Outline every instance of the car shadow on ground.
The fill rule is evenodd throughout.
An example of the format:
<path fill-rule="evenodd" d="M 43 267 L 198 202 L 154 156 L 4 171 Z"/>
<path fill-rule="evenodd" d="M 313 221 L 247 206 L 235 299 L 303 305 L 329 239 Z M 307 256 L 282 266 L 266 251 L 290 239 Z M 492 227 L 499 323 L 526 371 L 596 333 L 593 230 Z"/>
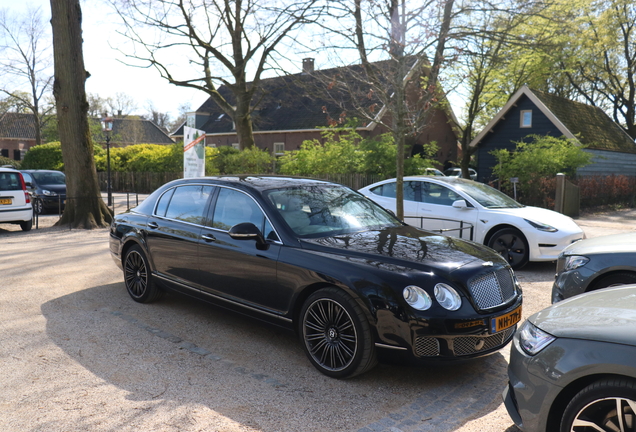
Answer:
<path fill-rule="evenodd" d="M 352 430 L 367 431 L 390 431 L 396 428 L 404 432 L 426 429 L 441 432 L 453 431 L 469 420 L 480 417 L 493 410 L 501 403 L 501 391 L 507 382 L 505 357 L 499 353 L 481 359 L 441 366 L 413 367 L 391 364 L 381 364 L 366 374 L 347 380 L 335 380 L 322 375 L 312 367 L 293 333 L 179 294 L 168 294 L 159 302 L 147 305 L 135 303 L 128 296 L 122 282 L 94 287 L 54 299 L 42 305 L 48 338 L 80 365 L 105 382 L 127 392 L 126 400 L 138 407 L 133 410 L 136 421 L 150 426 L 159 411 L 168 407 L 172 410 L 191 410 L 203 406 L 239 424 L 263 430 L 296 431 Z M 122 418 L 122 425 L 130 418 Z"/>

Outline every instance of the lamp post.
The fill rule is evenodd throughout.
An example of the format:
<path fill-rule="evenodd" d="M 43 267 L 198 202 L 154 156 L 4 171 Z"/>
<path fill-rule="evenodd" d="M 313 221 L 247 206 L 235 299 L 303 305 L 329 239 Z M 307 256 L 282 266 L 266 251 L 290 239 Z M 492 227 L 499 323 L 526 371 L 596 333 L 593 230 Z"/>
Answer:
<path fill-rule="evenodd" d="M 106 138 L 107 156 L 107 204 L 109 207 L 112 206 L 112 195 L 111 178 L 110 155 L 110 133 L 112 132 L 113 124 L 113 119 L 105 113 L 103 118 L 101 122 L 102 124 L 102 130 L 105 134 Z"/>

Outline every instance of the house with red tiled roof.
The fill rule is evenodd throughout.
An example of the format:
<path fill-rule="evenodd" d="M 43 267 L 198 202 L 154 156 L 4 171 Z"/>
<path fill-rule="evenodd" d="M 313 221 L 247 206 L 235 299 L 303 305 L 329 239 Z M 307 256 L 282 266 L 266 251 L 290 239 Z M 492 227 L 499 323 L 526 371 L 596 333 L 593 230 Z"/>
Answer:
<path fill-rule="evenodd" d="M 13 113 L 9 112 L 0 115 L 0 156 L 19 161 L 23 158 L 25 152 L 30 148 L 36 144 L 35 139 L 35 120 L 32 114 Z"/>

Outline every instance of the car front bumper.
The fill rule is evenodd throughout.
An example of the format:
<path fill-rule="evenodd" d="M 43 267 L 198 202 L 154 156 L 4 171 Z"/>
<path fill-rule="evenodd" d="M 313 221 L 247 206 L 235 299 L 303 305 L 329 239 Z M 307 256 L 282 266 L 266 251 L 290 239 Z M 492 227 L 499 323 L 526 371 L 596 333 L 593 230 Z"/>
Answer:
<path fill-rule="evenodd" d="M 532 234 L 527 236 L 528 245 L 530 250 L 529 260 L 534 262 L 547 261 L 556 261 L 563 250 L 569 245 L 585 238 L 585 234 L 582 230 L 569 232 L 559 231 L 555 233 L 543 232 L 536 230 Z"/>

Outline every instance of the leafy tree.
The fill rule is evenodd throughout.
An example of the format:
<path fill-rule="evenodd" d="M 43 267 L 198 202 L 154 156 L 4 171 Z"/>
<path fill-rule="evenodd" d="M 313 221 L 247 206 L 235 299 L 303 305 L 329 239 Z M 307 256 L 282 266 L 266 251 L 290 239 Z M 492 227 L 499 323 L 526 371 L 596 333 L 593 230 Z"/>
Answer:
<path fill-rule="evenodd" d="M 531 142 L 517 142 L 514 153 L 504 149 L 495 150 L 491 152 L 497 158 L 497 165 L 493 168 L 493 172 L 498 178 L 507 181 L 501 181 L 502 189 L 509 191 L 513 188 L 507 179 L 515 177 L 519 179 L 517 187 L 526 198 L 534 203 L 538 200 L 536 196 L 540 191 L 541 178 L 554 177 L 558 173 L 563 173 L 570 176 L 574 176 L 577 169 L 590 163 L 591 155 L 582 149 L 576 140 L 546 136 L 531 135 Z"/>

